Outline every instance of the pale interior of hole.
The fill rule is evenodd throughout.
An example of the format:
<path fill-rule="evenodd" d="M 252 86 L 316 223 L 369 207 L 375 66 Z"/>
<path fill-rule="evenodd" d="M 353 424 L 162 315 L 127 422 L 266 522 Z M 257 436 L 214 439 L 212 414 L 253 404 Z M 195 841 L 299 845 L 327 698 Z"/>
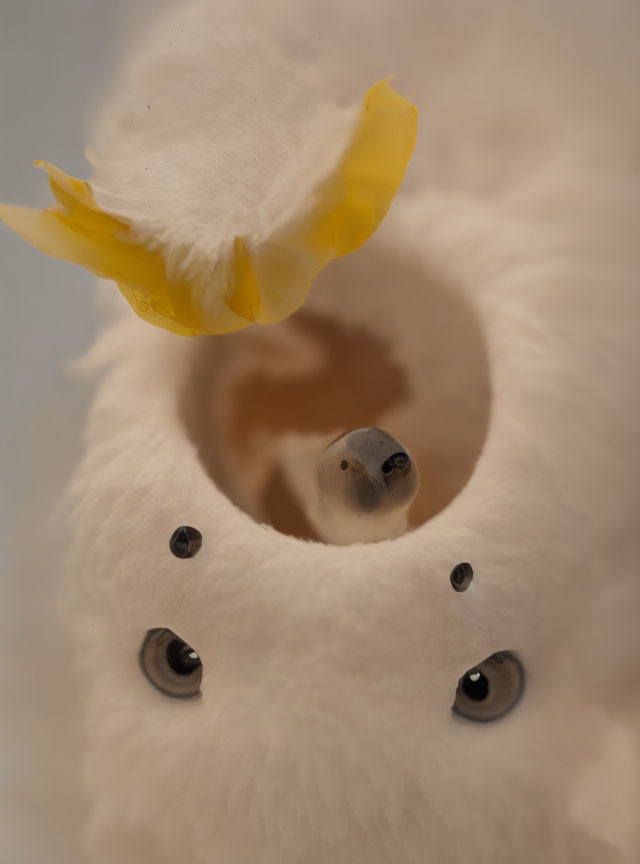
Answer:
<path fill-rule="evenodd" d="M 420 489 L 410 512 L 410 528 L 423 523 L 445 507 L 463 488 L 473 471 L 485 439 L 490 411 L 490 384 L 485 343 L 476 316 L 451 286 L 392 254 L 368 248 L 333 263 L 319 276 L 303 309 L 281 324 L 252 327 L 233 335 L 194 339 L 193 362 L 181 401 L 181 413 L 204 467 L 220 489 L 258 522 L 269 524 L 284 533 L 307 539 L 317 539 L 304 513 L 304 500 L 315 493 L 313 475 L 315 460 L 325 445 L 346 430 L 368 425 L 382 427 L 408 447 L 420 470 Z"/>

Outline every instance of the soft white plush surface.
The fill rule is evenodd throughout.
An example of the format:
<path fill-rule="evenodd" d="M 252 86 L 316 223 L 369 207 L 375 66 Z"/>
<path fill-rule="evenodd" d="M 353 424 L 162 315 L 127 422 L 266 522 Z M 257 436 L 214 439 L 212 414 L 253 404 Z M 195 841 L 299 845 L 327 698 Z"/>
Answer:
<path fill-rule="evenodd" d="M 87 427 L 87 452 L 70 489 L 72 545 L 62 599 L 80 669 L 79 706 L 86 725 L 81 745 L 87 796 L 86 860 L 94 864 L 386 864 L 634 861 L 637 848 L 637 672 L 639 464 L 638 131 L 635 113 L 637 5 L 629 3 L 543 3 L 515 9 L 508 3 L 307 3 L 216 3 L 198 26 L 179 6 L 137 58 L 130 87 L 118 89 L 94 146 L 106 160 L 95 182 L 139 220 L 143 230 L 180 248 L 191 241 L 213 255 L 221 237 L 266 201 L 271 174 L 309 146 L 300 112 L 308 102 L 315 123 L 356 102 L 375 79 L 391 72 L 420 109 L 420 133 L 407 181 L 377 236 L 359 252 L 325 270 L 312 291 L 306 314 L 362 327 L 386 343 L 410 383 L 393 434 L 428 439 L 427 453 L 472 451 L 484 438 L 482 406 L 472 407 L 463 432 L 447 370 L 450 355 L 461 400 L 467 399 L 463 377 L 486 362 L 490 387 L 481 393 L 490 424 L 477 467 L 452 482 L 448 506 L 406 536 L 384 543 L 337 547 L 299 540 L 266 527 L 234 505 L 213 483 L 185 407 L 253 361 L 233 356 L 235 336 L 221 337 L 229 367 L 213 365 L 194 389 L 193 370 L 206 339 L 186 340 L 143 325 L 126 309 L 86 363 L 103 371 Z M 469 668 L 503 648 L 518 651 L 527 672 L 523 701 L 501 721 L 481 726 L 450 714 L 457 679 Z M 169 627 L 198 651 L 205 666 L 201 699 L 174 701 L 153 690 L 139 670 L 136 652 L 151 627 Z M 272 332 L 281 351 L 290 345 L 299 377 L 325 361 L 295 333 L 295 322 Z M 185 562 L 169 554 L 168 537 L 181 523 L 196 526 L 205 538 L 198 556 Z M 227 472 L 225 490 L 252 512 L 261 490 L 246 491 L 241 473 Z M 476 575 L 470 590 L 457 595 L 449 584 L 450 569 L 460 561 L 471 561 Z M 218 462 L 233 448 L 224 419 L 205 426 Z M 442 292 L 457 298 L 431 340 L 428 322 Z M 427 365 L 431 343 L 439 344 L 441 363 Z M 265 440 L 266 459 L 276 459 L 277 440 Z M 138 151 L 157 155 L 149 172 Z"/>

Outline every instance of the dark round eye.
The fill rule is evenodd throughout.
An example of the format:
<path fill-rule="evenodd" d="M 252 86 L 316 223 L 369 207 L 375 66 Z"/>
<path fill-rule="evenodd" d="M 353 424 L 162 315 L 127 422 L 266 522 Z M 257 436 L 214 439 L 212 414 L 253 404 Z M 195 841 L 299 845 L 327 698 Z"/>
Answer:
<path fill-rule="evenodd" d="M 462 680 L 461 686 L 464 693 L 468 698 L 476 702 L 485 700 L 489 692 L 489 683 L 487 678 L 481 670 L 477 669 L 473 669 L 466 673 Z"/>
<path fill-rule="evenodd" d="M 167 695 L 178 698 L 189 698 L 199 694 L 202 678 L 202 663 L 196 651 L 170 630 L 165 628 L 154 628 L 147 632 L 140 651 L 140 663 L 145 676 L 158 690 Z"/>
<path fill-rule="evenodd" d="M 452 710 L 463 717 L 474 721 L 485 722 L 497 719 L 507 713 L 518 701 L 522 693 L 524 685 L 524 671 L 520 662 L 512 652 L 504 651 L 493 654 L 477 666 L 466 672 L 459 681 Z"/>
<path fill-rule="evenodd" d="M 394 454 L 385 461 L 381 467 L 382 473 L 386 475 L 390 474 L 395 469 L 401 469 L 407 466 L 410 460 L 408 455 L 402 451 L 398 453 Z"/>
<path fill-rule="evenodd" d="M 453 568 L 450 574 L 450 578 L 451 584 L 455 591 L 460 592 L 464 592 L 469 586 L 473 578 L 473 567 L 468 563 L 460 563 Z"/>
<path fill-rule="evenodd" d="M 184 559 L 192 557 L 199 551 L 202 543 L 202 534 L 196 529 L 190 526 L 180 526 L 173 533 L 170 540 L 170 551 L 177 557 Z"/>
<path fill-rule="evenodd" d="M 343 459 L 342 461 L 341 459 L 340 467 L 342 471 L 346 471 L 348 468 L 348 461 Z"/>

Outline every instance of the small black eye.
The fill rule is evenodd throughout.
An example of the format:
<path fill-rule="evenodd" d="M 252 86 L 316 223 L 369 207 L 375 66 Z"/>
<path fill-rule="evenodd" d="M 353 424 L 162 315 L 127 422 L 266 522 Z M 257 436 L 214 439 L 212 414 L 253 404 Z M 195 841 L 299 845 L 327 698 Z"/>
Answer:
<path fill-rule="evenodd" d="M 382 464 L 381 469 L 382 473 L 386 475 L 390 474 L 395 469 L 403 469 L 410 463 L 409 456 L 403 452 L 399 452 L 394 454 Z"/>
<path fill-rule="evenodd" d="M 467 697 L 475 701 L 482 701 L 488 696 L 489 690 L 489 683 L 487 677 L 478 669 L 473 669 L 466 673 L 462 680 L 462 689 Z"/>
<path fill-rule="evenodd" d="M 170 630 L 165 628 L 154 628 L 147 632 L 140 651 L 140 663 L 145 676 L 157 689 L 167 695 L 178 698 L 189 698 L 199 694 L 202 678 L 202 663 L 196 651 Z"/>
<path fill-rule="evenodd" d="M 524 688 L 524 671 L 520 662 L 511 651 L 497 652 L 464 674 L 459 681 L 452 710 L 465 718 L 479 722 L 485 722 L 497 719 L 505 714 L 518 702 Z"/>
<path fill-rule="evenodd" d="M 340 464 L 340 467 L 342 471 L 346 471 L 348 468 L 348 461 L 343 459 Z"/>
<path fill-rule="evenodd" d="M 462 592 L 468 588 L 473 578 L 473 569 L 469 563 L 460 563 L 453 568 L 450 574 L 450 578 L 451 584 L 455 591 Z"/>
<path fill-rule="evenodd" d="M 173 532 L 170 541 L 170 551 L 177 557 L 184 559 L 192 557 L 199 551 L 202 543 L 202 534 L 196 529 L 190 526 L 181 526 Z"/>

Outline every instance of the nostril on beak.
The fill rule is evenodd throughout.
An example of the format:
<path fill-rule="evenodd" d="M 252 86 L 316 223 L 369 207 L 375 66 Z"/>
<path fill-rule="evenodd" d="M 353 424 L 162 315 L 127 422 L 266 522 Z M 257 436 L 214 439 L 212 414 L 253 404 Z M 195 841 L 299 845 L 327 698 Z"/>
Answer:
<path fill-rule="evenodd" d="M 382 473 L 388 476 L 395 469 L 402 469 L 408 466 L 410 459 L 408 454 L 402 452 L 394 454 L 385 461 L 381 467 Z"/>

